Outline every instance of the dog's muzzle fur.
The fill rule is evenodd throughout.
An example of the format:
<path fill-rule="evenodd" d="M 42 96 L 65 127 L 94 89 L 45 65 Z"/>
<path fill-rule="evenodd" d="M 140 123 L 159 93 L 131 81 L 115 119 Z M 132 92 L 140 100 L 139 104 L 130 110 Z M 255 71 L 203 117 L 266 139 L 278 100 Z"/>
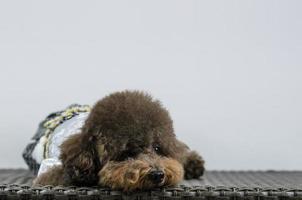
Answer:
<path fill-rule="evenodd" d="M 130 159 L 120 162 L 113 161 L 109 161 L 102 169 L 99 173 L 99 184 L 104 186 L 108 186 L 114 189 L 122 189 L 128 191 L 139 189 L 147 189 L 157 187 L 174 185 L 183 179 L 184 174 L 184 170 L 182 165 L 176 160 L 171 158 L 163 157 L 155 155 L 142 154 L 138 158 L 134 159 Z"/>

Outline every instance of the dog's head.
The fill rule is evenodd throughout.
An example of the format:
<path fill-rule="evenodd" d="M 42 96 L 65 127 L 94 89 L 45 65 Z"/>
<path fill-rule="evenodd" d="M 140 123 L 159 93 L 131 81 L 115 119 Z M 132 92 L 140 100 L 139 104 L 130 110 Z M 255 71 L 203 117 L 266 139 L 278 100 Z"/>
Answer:
<path fill-rule="evenodd" d="M 182 180 L 184 173 L 182 161 L 182 151 L 187 147 L 176 140 L 171 119 L 167 110 L 162 107 L 161 103 L 145 93 L 136 91 L 125 91 L 111 94 L 95 104 L 82 129 L 82 132 L 69 138 L 61 146 L 62 151 L 61 158 L 65 171 L 65 177 L 70 184 L 81 185 L 91 185 L 98 184 L 116 189 L 123 189 L 128 191 L 136 189 L 145 189 L 162 186 L 173 185 Z"/>

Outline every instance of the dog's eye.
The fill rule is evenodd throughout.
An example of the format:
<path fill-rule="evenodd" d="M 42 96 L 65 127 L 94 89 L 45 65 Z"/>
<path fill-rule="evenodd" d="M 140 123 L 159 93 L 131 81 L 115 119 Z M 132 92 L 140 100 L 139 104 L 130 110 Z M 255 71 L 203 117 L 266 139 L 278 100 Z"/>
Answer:
<path fill-rule="evenodd" d="M 160 147 L 156 145 L 157 146 L 153 146 L 154 151 L 159 152 L 160 152 Z"/>

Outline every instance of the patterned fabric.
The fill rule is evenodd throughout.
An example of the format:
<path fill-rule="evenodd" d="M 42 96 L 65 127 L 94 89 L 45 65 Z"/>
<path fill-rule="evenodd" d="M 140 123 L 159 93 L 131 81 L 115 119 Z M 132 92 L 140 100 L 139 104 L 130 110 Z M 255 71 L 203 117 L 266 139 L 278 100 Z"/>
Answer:
<path fill-rule="evenodd" d="M 30 169 L 36 174 L 39 174 L 44 172 L 52 166 L 61 164 L 58 158 L 60 154 L 60 145 L 70 136 L 79 132 L 89 114 L 91 108 L 86 105 L 79 105 L 75 104 L 70 106 L 64 110 L 50 114 L 45 120 L 40 123 L 38 130 L 33 138 L 33 140 L 26 148 L 23 153 L 23 156 Z"/>

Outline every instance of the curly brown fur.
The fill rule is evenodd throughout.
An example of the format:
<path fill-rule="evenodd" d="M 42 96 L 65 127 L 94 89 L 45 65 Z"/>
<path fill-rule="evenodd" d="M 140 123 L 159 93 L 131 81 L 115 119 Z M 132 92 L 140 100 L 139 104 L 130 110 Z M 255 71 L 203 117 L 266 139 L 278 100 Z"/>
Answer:
<path fill-rule="evenodd" d="M 57 185 L 62 183 L 66 185 L 90 186 L 99 184 L 128 191 L 136 189 L 145 189 L 162 186 L 174 185 L 181 181 L 183 177 L 188 178 L 197 178 L 203 174 L 204 168 L 204 161 L 197 153 L 192 151 L 183 143 L 176 139 L 173 128 L 173 124 L 168 112 L 159 101 L 155 100 L 149 95 L 145 93 L 137 91 L 125 91 L 114 93 L 98 101 L 94 106 L 83 126 L 81 132 L 68 138 L 62 145 L 60 158 L 63 164 L 61 169 L 58 173 L 62 174 L 62 180 L 58 180 L 49 175 L 40 175 L 45 178 L 38 177 L 35 182 L 37 184 L 50 184 Z M 156 182 L 153 177 L 157 177 Z M 46 174 L 55 172 L 51 171 Z"/>
<path fill-rule="evenodd" d="M 185 179 L 194 179 L 198 178 L 202 175 L 203 175 L 205 169 L 204 166 L 204 161 L 200 155 L 197 152 L 193 151 L 187 154 L 185 163 L 184 164 L 184 168 L 186 169 L 185 174 Z"/>
<path fill-rule="evenodd" d="M 126 191 L 131 191 L 137 189 L 145 189 L 166 185 L 164 186 L 174 185 L 181 181 L 183 177 L 184 172 L 183 167 L 177 160 L 169 158 L 164 157 L 160 157 L 144 156 L 144 157 L 133 159 L 129 159 L 125 161 L 119 162 L 113 161 L 109 161 L 102 169 L 98 174 L 100 178 L 99 184 L 104 186 L 108 186 L 114 189 L 122 189 Z M 149 173 L 154 169 L 163 171 L 164 175 L 163 179 L 159 183 L 155 184 L 150 180 L 148 178 Z"/>
<path fill-rule="evenodd" d="M 39 176 L 33 181 L 33 185 L 64 185 L 64 179 L 62 178 L 63 172 L 63 168 L 60 166 L 55 166 L 51 168 L 45 173 L 43 173 Z"/>

